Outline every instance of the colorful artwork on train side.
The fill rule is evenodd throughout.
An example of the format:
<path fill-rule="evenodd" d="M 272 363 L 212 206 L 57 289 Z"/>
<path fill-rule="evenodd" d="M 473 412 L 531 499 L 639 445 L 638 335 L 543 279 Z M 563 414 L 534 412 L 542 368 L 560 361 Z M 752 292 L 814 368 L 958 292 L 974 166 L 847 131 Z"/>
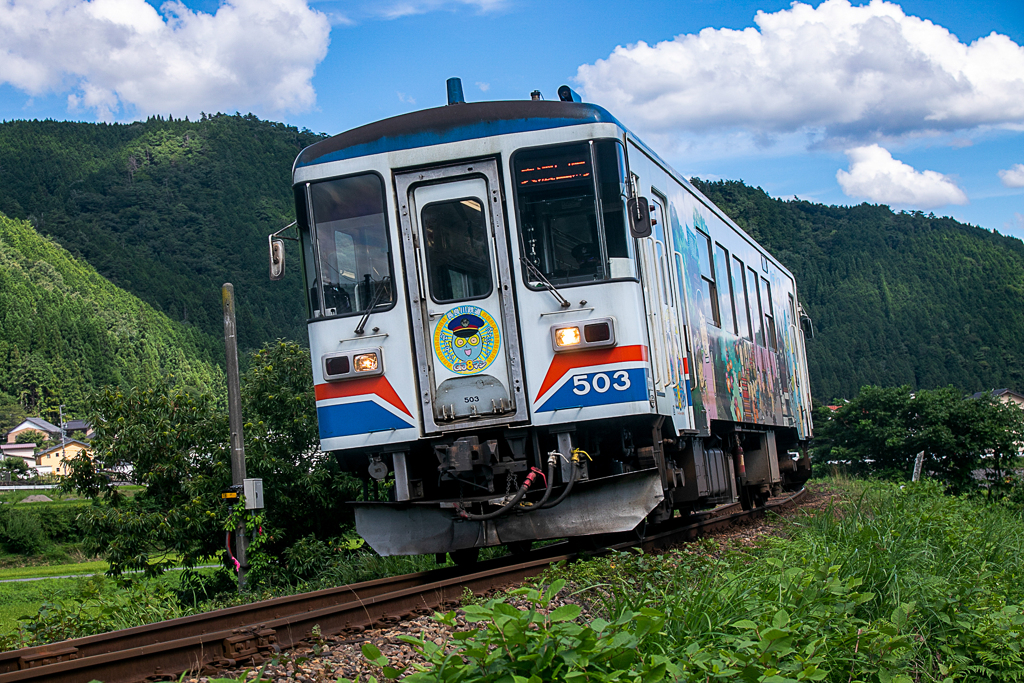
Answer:
<path fill-rule="evenodd" d="M 670 214 L 674 242 L 684 261 L 685 275 L 682 279 L 684 300 L 689 304 L 688 317 L 691 322 L 692 401 L 696 426 L 704 429 L 715 419 L 764 424 L 791 424 L 792 410 L 779 395 L 787 389 L 786 396 L 796 396 L 794 351 L 790 335 L 782 334 L 779 353 L 722 329 L 714 324 L 708 284 L 701 277 L 701 257 L 699 249 L 708 249 L 709 221 L 700 207 L 684 200 L 683 208 L 692 210 L 692 222 L 681 223 L 673 205 Z M 789 330 L 790 315 L 776 304 L 776 313 L 783 330 Z M 784 291 L 777 278 L 773 278 L 772 288 L 774 292 Z M 711 222 L 720 222 L 715 216 Z"/>

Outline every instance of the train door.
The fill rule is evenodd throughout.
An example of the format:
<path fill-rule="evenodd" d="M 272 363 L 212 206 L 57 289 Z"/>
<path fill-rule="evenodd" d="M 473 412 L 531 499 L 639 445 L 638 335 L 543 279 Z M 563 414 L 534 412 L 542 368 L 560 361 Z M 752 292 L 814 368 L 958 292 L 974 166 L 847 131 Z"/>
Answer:
<path fill-rule="evenodd" d="M 491 160 L 395 175 L 416 352 L 420 399 L 426 433 L 440 432 L 472 426 L 476 428 L 522 420 L 526 415 L 519 345 L 503 217 L 497 165 Z"/>
<path fill-rule="evenodd" d="M 639 240 L 638 253 L 640 259 L 642 279 L 647 305 L 647 316 L 650 333 L 651 357 L 659 414 L 674 414 L 675 390 L 679 385 L 679 375 L 673 359 L 678 356 L 673 349 L 677 335 L 672 334 L 675 312 L 672 304 L 673 288 L 669 272 L 667 244 L 665 238 L 665 223 L 664 200 L 658 195 L 649 201 L 652 221 L 652 233 L 650 237 Z"/>

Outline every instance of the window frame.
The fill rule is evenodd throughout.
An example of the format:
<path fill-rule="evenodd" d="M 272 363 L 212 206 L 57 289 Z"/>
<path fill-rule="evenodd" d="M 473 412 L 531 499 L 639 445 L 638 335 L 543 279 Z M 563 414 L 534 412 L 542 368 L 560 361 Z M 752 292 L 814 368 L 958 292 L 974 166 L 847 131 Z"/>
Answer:
<path fill-rule="evenodd" d="M 706 284 L 708 289 L 707 298 L 711 305 L 712 320 L 711 324 L 721 329 L 721 318 L 720 313 L 717 287 L 714 256 L 714 243 L 710 236 L 709 232 L 705 232 L 695 226 L 694 228 L 697 235 L 703 238 L 706 242 L 707 262 L 708 260 L 710 279 L 706 277 L 703 272 L 699 272 L 700 279 Z M 700 271 L 700 260 L 698 255 L 698 271 Z M 698 250 L 704 246 L 698 243 Z"/>
<path fill-rule="evenodd" d="M 364 315 L 367 311 L 363 310 L 326 315 L 324 305 L 323 282 L 320 260 L 320 253 L 315 215 L 313 211 L 311 186 L 315 184 L 369 175 L 375 176 L 381 184 L 382 212 L 387 248 L 389 274 L 393 296 L 389 304 L 379 304 L 369 311 L 376 313 L 385 312 L 394 308 L 398 303 L 401 288 L 397 286 L 395 275 L 394 244 L 392 240 L 392 227 L 389 215 L 391 211 L 388 200 L 388 186 L 382 174 L 374 170 L 366 170 L 357 172 L 297 183 L 294 187 L 301 188 L 305 201 L 305 210 L 307 227 L 310 235 L 314 262 L 313 266 L 316 277 L 319 308 L 320 315 L 315 315 L 309 296 L 309 283 L 304 283 L 308 310 L 307 325 L 313 322 L 346 318 Z M 305 280 L 306 274 L 305 268 L 302 274 Z"/>
<path fill-rule="evenodd" d="M 628 161 L 627 148 L 623 140 L 617 137 L 595 137 L 585 139 L 519 147 L 509 155 L 507 172 L 512 190 L 513 206 L 515 214 L 515 229 L 520 258 L 528 258 L 525 252 L 526 242 L 522 229 L 522 208 L 520 204 L 520 195 L 516 181 L 516 159 L 521 152 L 528 152 L 574 145 L 587 144 L 589 151 L 592 170 L 591 184 L 594 195 L 594 199 L 599 247 L 603 260 L 602 269 L 608 269 L 608 278 L 566 283 L 554 282 L 559 291 L 575 287 L 599 285 L 615 282 L 639 282 L 639 268 L 634 241 L 629 232 L 626 205 L 630 190 L 630 173 Z M 633 276 L 610 278 L 610 269 L 602 198 L 598 178 L 600 173 L 594 144 L 603 141 L 609 141 L 618 145 L 621 150 L 625 173 L 624 181 L 627 193 L 623 201 L 624 236 L 627 248 L 627 257 L 632 264 Z M 528 291 L 535 292 L 547 291 L 545 285 L 536 286 L 530 282 L 526 268 L 519 263 L 520 276 Z"/>
<path fill-rule="evenodd" d="M 425 242 L 425 232 L 423 226 L 423 212 L 430 207 L 439 204 L 443 204 L 473 200 L 481 204 L 481 210 L 484 220 L 484 240 L 487 250 L 486 260 L 488 267 L 487 271 L 489 284 L 487 292 L 482 295 L 471 297 L 446 300 L 440 300 L 434 296 L 431 274 L 430 250 L 424 243 L 423 252 L 424 260 L 426 267 L 426 282 L 428 294 L 433 302 L 442 306 L 452 304 L 485 299 L 491 296 L 495 290 L 495 280 L 497 276 L 494 260 L 497 256 L 490 254 L 493 250 L 491 242 L 490 231 L 492 225 L 486 198 L 470 196 L 460 198 L 435 200 L 430 202 L 418 209 L 417 221 Z"/>
<path fill-rule="evenodd" d="M 749 299 L 746 284 L 746 264 L 734 252 L 731 256 L 735 267 L 731 274 L 734 297 L 736 294 L 736 270 L 739 270 L 739 286 L 742 300 L 743 318 L 746 322 L 746 334 L 740 334 L 739 325 L 740 315 L 739 317 L 740 304 L 734 299 L 734 308 L 736 312 L 736 316 L 735 320 L 737 328 L 737 335 L 744 339 L 753 340 L 753 331 L 750 322 Z"/>
<path fill-rule="evenodd" d="M 761 277 L 761 288 L 764 292 L 764 296 L 760 298 L 768 300 L 767 311 L 762 302 L 762 315 L 765 321 L 765 330 L 766 346 L 773 351 L 778 351 L 778 346 L 777 329 L 772 301 L 771 284 L 767 278 Z"/>
<path fill-rule="evenodd" d="M 727 329 L 724 325 L 719 325 L 720 329 L 736 335 L 737 331 L 735 307 L 735 301 L 733 290 L 731 273 L 730 252 L 725 246 L 718 242 L 714 242 L 714 246 L 713 251 L 715 255 L 713 262 L 713 267 L 715 271 L 715 276 L 716 282 L 722 274 L 727 282 L 727 290 L 731 325 L 731 329 Z M 725 273 L 719 273 L 719 260 L 717 256 L 719 249 L 723 255 L 722 264 Z M 719 309 L 719 315 L 721 320 L 721 312 Z"/>

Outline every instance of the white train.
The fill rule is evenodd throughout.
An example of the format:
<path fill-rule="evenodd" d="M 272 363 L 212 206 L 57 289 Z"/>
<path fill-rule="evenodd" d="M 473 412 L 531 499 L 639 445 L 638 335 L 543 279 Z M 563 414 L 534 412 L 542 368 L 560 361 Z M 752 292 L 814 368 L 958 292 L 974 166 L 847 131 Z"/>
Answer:
<path fill-rule="evenodd" d="M 583 102 L 565 85 L 559 99 L 465 103 L 458 80 L 451 79 L 448 105 L 382 120 L 324 140 L 301 151 L 294 164 L 293 175 L 321 446 L 365 481 L 386 480 L 387 496 L 355 503 L 358 533 L 381 555 L 453 552 L 463 559 L 485 546 L 625 531 L 701 507 L 738 499 L 751 506 L 810 475 L 809 459 L 792 455 L 812 434 L 804 336 L 809 330 L 791 273 L 605 110 Z M 277 233 L 270 238 L 271 278 L 284 272 L 284 247 Z"/>

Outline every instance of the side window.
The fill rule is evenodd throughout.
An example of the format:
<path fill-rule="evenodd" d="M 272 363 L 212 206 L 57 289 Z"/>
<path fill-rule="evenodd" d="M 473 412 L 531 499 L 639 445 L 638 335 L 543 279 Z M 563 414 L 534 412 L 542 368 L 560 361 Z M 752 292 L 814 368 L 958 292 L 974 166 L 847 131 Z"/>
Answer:
<path fill-rule="evenodd" d="M 747 268 L 747 289 L 749 296 L 749 308 L 750 318 L 753 328 L 753 338 L 756 344 L 763 346 L 765 345 L 765 340 L 763 332 L 763 315 L 762 317 L 758 281 L 758 276 L 756 272 L 753 268 Z"/>
<path fill-rule="evenodd" d="M 608 256 L 610 263 L 611 277 L 634 276 L 631 263 L 617 263 L 614 259 L 629 259 L 625 206 L 626 190 L 626 177 L 625 156 L 621 144 L 612 140 L 601 140 L 594 143 L 601 210 Z"/>
<path fill-rule="evenodd" d="M 777 350 L 777 341 L 775 324 L 773 311 L 771 291 L 769 282 L 765 279 L 761 277 L 761 285 L 762 289 L 761 294 L 765 330 L 764 330 L 767 342 L 767 346 L 773 350 Z"/>
<path fill-rule="evenodd" d="M 307 318 L 320 316 L 318 279 L 316 275 L 316 268 L 314 251 L 315 247 L 313 237 L 311 233 L 307 207 L 306 185 L 298 185 L 294 189 L 297 222 L 301 247 L 301 263 L 307 297 Z"/>
<path fill-rule="evenodd" d="M 702 306 L 706 320 L 717 326 L 721 326 L 719 314 L 719 305 L 715 279 L 711 265 L 711 242 L 709 237 L 698 230 L 696 233 L 697 237 L 698 258 L 701 278 L 704 286 L 703 301 L 699 301 L 697 305 Z"/>
<path fill-rule="evenodd" d="M 667 247 L 664 237 L 664 199 L 660 195 L 653 195 L 650 203 L 652 224 L 654 228 L 654 233 L 658 241 L 655 246 L 656 257 L 658 261 L 659 277 L 661 284 L 661 299 L 668 306 L 674 305 L 672 291 L 670 272 L 668 261 Z"/>
<path fill-rule="evenodd" d="M 735 334 L 736 330 L 731 288 L 731 280 L 729 270 L 729 256 L 727 251 L 722 245 L 715 243 L 715 261 L 716 279 L 718 286 L 719 309 L 721 318 L 721 328 Z"/>
<path fill-rule="evenodd" d="M 749 309 L 748 298 L 744 282 L 744 274 L 746 271 L 743 261 L 733 255 L 732 282 L 736 308 L 738 331 L 739 335 L 748 339 L 752 338 L 749 317 Z"/>

